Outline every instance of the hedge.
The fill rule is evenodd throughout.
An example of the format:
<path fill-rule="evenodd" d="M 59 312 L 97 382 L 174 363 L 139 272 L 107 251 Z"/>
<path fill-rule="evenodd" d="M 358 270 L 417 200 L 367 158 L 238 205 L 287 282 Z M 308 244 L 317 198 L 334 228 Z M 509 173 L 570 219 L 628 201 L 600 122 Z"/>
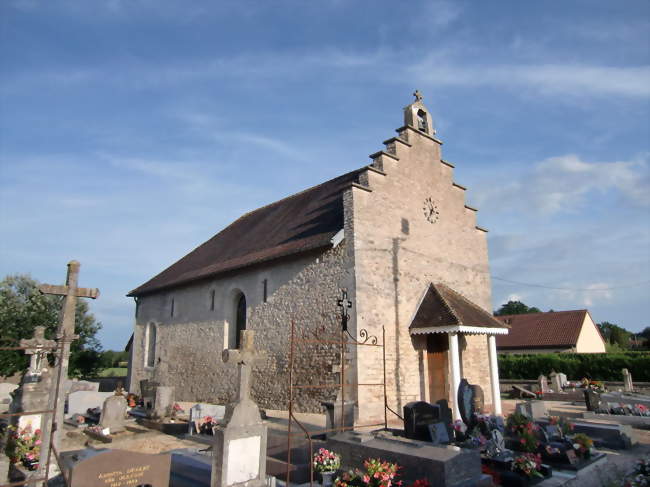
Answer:
<path fill-rule="evenodd" d="M 584 377 L 588 377 L 595 380 L 610 381 L 623 381 L 622 369 L 627 367 L 635 381 L 650 382 L 650 352 L 620 352 L 616 353 L 588 354 L 569 353 L 516 355 L 518 354 L 499 354 L 498 361 L 500 378 L 507 379 L 535 379 L 542 374 L 548 376 L 552 371 L 565 373 L 569 380 L 578 380 Z"/>

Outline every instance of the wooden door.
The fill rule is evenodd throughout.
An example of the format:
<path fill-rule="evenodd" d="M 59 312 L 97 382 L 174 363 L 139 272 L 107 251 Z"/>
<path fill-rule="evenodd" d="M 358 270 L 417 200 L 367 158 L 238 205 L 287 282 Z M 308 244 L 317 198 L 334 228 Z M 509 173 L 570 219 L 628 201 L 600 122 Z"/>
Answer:
<path fill-rule="evenodd" d="M 435 333 L 427 335 L 427 360 L 429 383 L 429 402 L 434 403 L 441 399 L 448 399 L 447 395 L 448 379 L 448 338 L 446 333 Z"/>

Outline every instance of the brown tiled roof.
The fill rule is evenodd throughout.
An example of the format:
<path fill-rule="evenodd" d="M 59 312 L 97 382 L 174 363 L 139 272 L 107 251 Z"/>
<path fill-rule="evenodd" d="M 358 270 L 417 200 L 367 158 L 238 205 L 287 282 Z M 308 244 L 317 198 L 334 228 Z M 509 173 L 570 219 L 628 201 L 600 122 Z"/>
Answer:
<path fill-rule="evenodd" d="M 496 340 L 497 348 L 505 349 L 530 348 L 575 347 L 588 310 L 574 310 L 572 311 L 559 311 L 500 316 L 495 317 L 499 320 L 510 325 L 511 329 L 508 335 L 498 336 Z"/>
<path fill-rule="evenodd" d="M 507 328 L 507 325 L 495 319 L 492 314 L 472 302 L 456 291 L 441 283 L 430 284 L 410 325 L 410 330 L 415 332 L 419 329 L 437 327 L 456 326 L 454 325 L 491 328 Z"/>
<path fill-rule="evenodd" d="M 206 278 L 225 272 L 287 256 L 332 245 L 330 240 L 343 226 L 343 191 L 354 183 L 359 183 L 358 175 L 366 169 L 361 168 L 246 214 L 241 217 L 210 239 L 153 278 L 129 293 L 128 296 L 136 296 Z"/>

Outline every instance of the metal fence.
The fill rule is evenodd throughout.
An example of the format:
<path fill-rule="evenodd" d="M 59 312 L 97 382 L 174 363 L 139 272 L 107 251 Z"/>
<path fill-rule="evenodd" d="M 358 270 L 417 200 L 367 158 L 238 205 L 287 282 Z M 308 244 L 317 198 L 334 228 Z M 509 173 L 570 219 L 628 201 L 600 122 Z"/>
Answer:
<path fill-rule="evenodd" d="M 309 443 L 310 486 L 313 486 L 313 438 L 327 433 L 338 432 L 360 428 L 379 427 L 388 428 L 388 412 L 403 420 L 402 416 L 388 406 L 386 386 L 386 367 L 385 330 L 382 326 L 381 343 L 376 336 L 371 335 L 364 329 L 359 331 L 359 341 L 348 332 L 347 326 L 343 326 L 338 337 L 331 337 L 331 339 L 316 339 L 306 338 L 304 332 L 297 338 L 295 322 L 292 320 L 291 327 L 288 368 L 289 374 L 288 394 L 289 393 L 287 436 L 287 456 L 286 485 L 290 486 L 292 438 L 296 436 L 304 436 Z M 340 382 L 333 384 L 293 384 L 295 347 L 299 344 L 326 345 L 335 345 L 339 346 L 340 366 Z M 310 431 L 297 419 L 294 413 L 294 390 L 338 389 L 340 393 L 341 405 L 340 424 L 331 428 L 321 429 Z M 356 424 L 352 426 L 345 426 L 345 391 L 346 387 L 381 387 L 383 392 L 384 412 L 384 419 L 383 423 L 365 424 Z M 374 347 L 381 350 L 383 365 L 383 382 L 371 383 L 345 382 L 346 362 L 346 354 L 348 346 L 357 347 Z M 301 431 L 292 432 L 292 425 L 294 421 Z"/>

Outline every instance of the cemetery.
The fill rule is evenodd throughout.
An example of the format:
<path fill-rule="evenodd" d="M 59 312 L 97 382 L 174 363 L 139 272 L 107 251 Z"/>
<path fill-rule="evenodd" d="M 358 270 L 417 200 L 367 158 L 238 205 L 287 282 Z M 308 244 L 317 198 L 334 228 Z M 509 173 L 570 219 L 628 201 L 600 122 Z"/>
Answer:
<path fill-rule="evenodd" d="M 62 297 L 60 320 L 55 335 L 47 339 L 44 326 L 36 326 L 32 336 L 0 348 L 30 357 L 19 384 L 0 384 L 0 486 L 131 487 L 389 487 L 596 486 L 610 474 L 613 485 L 623 487 L 632 478 L 650 479 L 650 396 L 632 380 L 635 370 L 621 369 L 622 388 L 609 390 L 602 381 L 568 376 L 561 371 L 541 371 L 534 384 L 515 384 L 503 393 L 495 337 L 509 334 L 510 325 L 493 317 L 485 229 L 476 225 L 476 209 L 465 204 L 463 187 L 453 181 L 453 165 L 442 158 L 432 118 L 416 89 L 415 100 L 404 109 L 404 125 L 371 156 L 371 164 L 247 214 L 130 293 L 136 307 L 128 377 L 112 391 L 100 391 L 99 382 L 69 378 L 71 346 L 76 340 L 75 315 L 78 298 L 98 299 L 99 289 L 78 287 L 80 262 L 69 262 L 64 285 L 40 285 L 40 294 Z M 438 232 L 440 245 L 431 245 L 431 232 Z"/>

